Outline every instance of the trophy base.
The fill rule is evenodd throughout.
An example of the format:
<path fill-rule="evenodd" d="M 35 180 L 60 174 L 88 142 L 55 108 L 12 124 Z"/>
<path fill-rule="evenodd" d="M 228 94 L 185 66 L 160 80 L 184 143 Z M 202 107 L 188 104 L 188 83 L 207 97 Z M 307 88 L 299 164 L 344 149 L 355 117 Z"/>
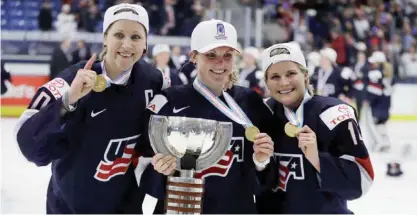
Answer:
<path fill-rule="evenodd" d="M 204 179 L 197 179 L 189 177 L 175 177 L 169 176 L 167 182 L 166 212 L 166 214 L 201 214 L 202 208 L 202 202 L 204 187 Z"/>

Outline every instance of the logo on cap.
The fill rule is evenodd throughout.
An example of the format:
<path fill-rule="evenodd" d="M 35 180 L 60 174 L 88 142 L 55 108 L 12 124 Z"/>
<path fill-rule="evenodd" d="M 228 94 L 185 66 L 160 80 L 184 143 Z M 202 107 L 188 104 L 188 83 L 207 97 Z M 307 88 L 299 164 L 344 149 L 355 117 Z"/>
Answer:
<path fill-rule="evenodd" d="M 270 53 L 270 57 L 272 57 L 276 55 L 285 54 L 290 54 L 290 51 L 286 48 L 275 48 L 271 50 Z"/>
<path fill-rule="evenodd" d="M 222 23 L 218 23 L 217 26 L 217 33 L 215 37 L 215 38 L 219 40 L 222 39 L 227 39 L 226 35 L 225 34 L 225 28 L 223 24 Z"/>

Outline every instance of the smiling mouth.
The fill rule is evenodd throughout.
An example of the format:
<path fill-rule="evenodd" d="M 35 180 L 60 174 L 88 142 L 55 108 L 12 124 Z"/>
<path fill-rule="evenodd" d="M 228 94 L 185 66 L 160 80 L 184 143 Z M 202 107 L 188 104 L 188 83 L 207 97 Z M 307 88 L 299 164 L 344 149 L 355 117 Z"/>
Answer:
<path fill-rule="evenodd" d="M 226 72 L 226 70 L 216 70 L 216 71 L 214 70 L 210 70 L 210 72 L 211 72 L 218 75 L 222 74 Z"/>
<path fill-rule="evenodd" d="M 288 90 L 279 90 L 278 93 L 280 94 L 284 94 L 282 95 L 288 94 L 294 91 L 294 89 L 290 89 Z"/>
<path fill-rule="evenodd" d="M 119 55 L 124 58 L 129 58 L 133 56 L 135 54 L 131 53 L 124 53 L 118 52 L 118 56 Z"/>

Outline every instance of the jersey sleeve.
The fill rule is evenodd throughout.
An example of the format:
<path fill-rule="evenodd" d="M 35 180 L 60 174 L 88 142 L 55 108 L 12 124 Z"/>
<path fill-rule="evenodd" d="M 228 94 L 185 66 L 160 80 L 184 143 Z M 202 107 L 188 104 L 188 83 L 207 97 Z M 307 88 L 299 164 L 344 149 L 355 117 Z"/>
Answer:
<path fill-rule="evenodd" d="M 325 129 L 329 132 L 332 139 L 327 152 L 319 152 L 320 168 L 320 172 L 318 176 L 321 191 L 336 193 L 345 199 L 349 200 L 358 198 L 367 192 L 373 183 L 374 175 L 373 169 L 369 155 L 362 138 L 360 129 L 357 120 L 356 113 L 352 107 L 345 104 L 339 104 L 324 111 L 320 116 L 321 121 L 325 124 Z"/>
<path fill-rule="evenodd" d="M 142 187 L 141 189 L 143 193 L 148 194 L 156 198 L 163 198 L 165 191 L 164 187 L 165 183 L 165 176 L 161 174 L 154 170 L 151 164 L 152 157 L 156 154 L 152 148 L 149 136 L 149 123 L 152 115 L 163 115 L 165 116 L 170 115 L 170 110 L 168 100 L 166 96 L 162 94 L 157 94 L 149 103 L 147 107 L 142 121 L 141 130 L 143 131 L 140 140 L 139 145 L 136 150 L 139 156 L 138 161 L 137 167 L 135 169 L 135 176 L 138 183 L 138 186 Z M 146 184 L 146 186 L 140 186 L 142 184 Z"/>
<path fill-rule="evenodd" d="M 39 166 L 48 165 L 51 161 L 60 157 L 68 151 L 69 144 L 68 139 L 69 134 L 68 129 L 73 121 L 69 120 L 75 112 L 68 113 L 62 118 L 60 113 L 62 105 L 62 96 L 68 91 L 78 69 L 80 65 L 75 65 L 66 69 L 55 78 L 39 88 L 32 99 L 27 109 L 22 114 L 15 128 L 15 132 L 18 144 L 24 156 L 30 161 Z"/>

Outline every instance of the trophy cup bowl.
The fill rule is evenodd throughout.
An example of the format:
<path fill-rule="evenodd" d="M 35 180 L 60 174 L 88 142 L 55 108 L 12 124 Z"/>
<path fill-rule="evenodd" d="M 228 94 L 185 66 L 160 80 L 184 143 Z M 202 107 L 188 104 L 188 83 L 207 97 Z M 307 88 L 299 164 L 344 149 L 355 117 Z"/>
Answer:
<path fill-rule="evenodd" d="M 200 214 L 202 207 L 201 203 L 204 190 L 204 180 L 200 179 L 194 178 L 195 171 L 203 170 L 218 162 L 225 154 L 230 144 L 233 129 L 232 123 L 198 118 L 152 115 L 149 122 L 149 137 L 152 148 L 157 153 L 174 156 L 176 159 L 176 168 L 180 173 L 180 177 L 168 176 L 167 186 L 166 209 L 166 213 L 171 214 Z"/>

